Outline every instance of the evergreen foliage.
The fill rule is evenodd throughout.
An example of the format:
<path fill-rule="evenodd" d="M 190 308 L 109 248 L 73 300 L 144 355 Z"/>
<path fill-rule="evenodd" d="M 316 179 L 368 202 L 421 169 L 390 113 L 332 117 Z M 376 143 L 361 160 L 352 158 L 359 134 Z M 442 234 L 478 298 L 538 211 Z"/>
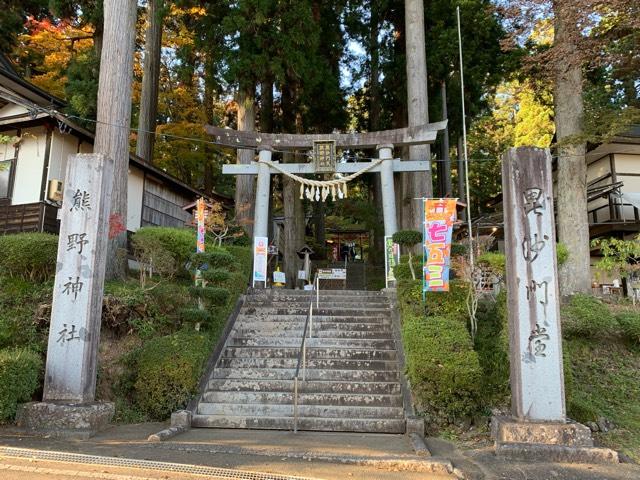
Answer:
<path fill-rule="evenodd" d="M 30 401 L 32 396 L 38 387 L 43 363 L 40 355 L 25 348 L 9 348 L 0 350 L 0 423 L 13 421 L 19 403 Z"/>
<path fill-rule="evenodd" d="M 0 235 L 0 275 L 4 275 L 39 282 L 45 281 L 52 278 L 55 272 L 58 243 L 58 236 L 45 233 L 24 233 L 12 235 Z"/>

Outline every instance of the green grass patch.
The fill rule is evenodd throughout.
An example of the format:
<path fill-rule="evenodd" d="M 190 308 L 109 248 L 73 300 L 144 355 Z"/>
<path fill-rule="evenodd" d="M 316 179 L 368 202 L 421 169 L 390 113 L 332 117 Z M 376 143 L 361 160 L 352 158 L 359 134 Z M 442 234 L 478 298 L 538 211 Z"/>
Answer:
<path fill-rule="evenodd" d="M 602 445 L 622 451 L 636 461 L 640 461 L 640 351 L 620 340 L 573 338 L 565 343 L 565 351 L 569 354 L 574 380 L 573 396 L 578 409 L 572 409 L 572 401 L 569 406 L 569 415 L 581 422 L 595 421 L 600 417 L 605 417 L 613 422 L 617 427 L 606 433 L 598 433 L 594 435 Z"/>

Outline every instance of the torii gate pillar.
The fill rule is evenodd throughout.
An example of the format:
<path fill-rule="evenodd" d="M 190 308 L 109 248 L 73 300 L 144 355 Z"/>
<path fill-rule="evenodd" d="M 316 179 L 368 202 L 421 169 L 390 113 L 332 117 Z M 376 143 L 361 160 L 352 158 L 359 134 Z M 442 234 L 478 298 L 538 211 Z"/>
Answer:
<path fill-rule="evenodd" d="M 394 183 L 393 150 L 393 145 L 386 144 L 377 146 L 378 153 L 378 157 L 383 160 L 380 166 L 380 174 L 382 198 L 384 225 L 385 236 L 391 236 L 397 232 L 397 216 L 395 196 Z"/>
<path fill-rule="evenodd" d="M 259 150 L 258 172 L 257 179 L 255 204 L 254 223 L 254 237 L 268 237 L 269 206 L 270 188 L 270 176 L 271 174 L 268 162 L 271 160 L 272 153 L 271 149 L 266 147 Z"/>

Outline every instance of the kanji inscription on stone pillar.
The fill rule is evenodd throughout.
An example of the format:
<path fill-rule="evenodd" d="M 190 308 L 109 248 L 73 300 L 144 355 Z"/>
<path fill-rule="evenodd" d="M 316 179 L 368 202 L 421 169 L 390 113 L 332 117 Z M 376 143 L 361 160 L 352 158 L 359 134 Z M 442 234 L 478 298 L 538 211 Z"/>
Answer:
<path fill-rule="evenodd" d="M 556 421 L 565 419 L 565 405 L 557 271 L 551 157 L 548 150 L 527 147 L 509 150 L 503 157 L 502 173 L 505 226 L 505 241 L 507 268 L 512 404 L 512 412 L 515 418 L 523 420 Z"/>
<path fill-rule="evenodd" d="M 47 355 L 43 400 L 84 403 L 93 401 L 95 395 L 97 352 L 99 342 L 108 231 L 113 161 L 101 154 L 80 154 L 70 156 L 67 164 L 57 259 L 57 263 Z"/>

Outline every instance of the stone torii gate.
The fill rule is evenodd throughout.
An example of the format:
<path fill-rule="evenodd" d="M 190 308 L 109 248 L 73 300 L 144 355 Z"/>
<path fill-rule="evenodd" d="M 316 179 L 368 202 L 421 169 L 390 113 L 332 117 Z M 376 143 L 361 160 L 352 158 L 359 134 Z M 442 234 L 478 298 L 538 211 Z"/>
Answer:
<path fill-rule="evenodd" d="M 444 131 L 447 125 L 447 120 L 408 128 L 365 133 L 329 134 L 272 134 L 257 132 L 249 132 L 206 126 L 206 131 L 215 138 L 215 143 L 232 148 L 257 150 L 259 155 L 258 161 L 250 164 L 228 164 L 223 166 L 222 174 L 239 175 L 257 175 L 253 236 L 258 237 L 268 237 L 268 231 L 270 176 L 284 171 L 293 175 L 320 174 L 353 174 L 369 167 L 367 172 L 381 174 L 383 214 L 385 235 L 390 236 L 398 230 L 394 182 L 394 173 L 425 171 L 430 169 L 429 160 L 413 161 L 403 161 L 393 158 L 393 147 L 400 146 L 430 144 L 434 142 L 439 131 Z M 375 148 L 378 152 L 378 160 L 367 162 L 335 163 L 335 154 L 332 163 L 318 162 L 318 155 L 316 150 L 316 161 L 312 163 L 300 163 L 282 164 L 271 160 L 273 151 L 312 150 L 320 144 L 332 144 L 333 148 L 347 148 L 366 149 Z"/>

